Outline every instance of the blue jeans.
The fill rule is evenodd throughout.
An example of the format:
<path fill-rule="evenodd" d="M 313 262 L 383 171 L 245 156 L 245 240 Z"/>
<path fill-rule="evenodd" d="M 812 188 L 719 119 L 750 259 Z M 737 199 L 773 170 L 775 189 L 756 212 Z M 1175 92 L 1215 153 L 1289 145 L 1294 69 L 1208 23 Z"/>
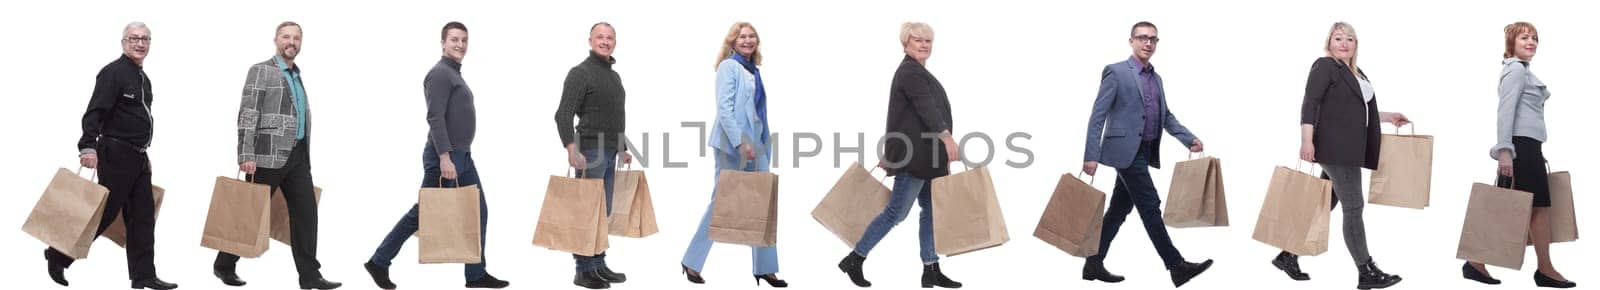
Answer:
<path fill-rule="evenodd" d="M 904 220 L 909 213 L 913 200 L 921 207 L 919 234 L 921 260 L 925 264 L 937 263 L 939 258 L 934 248 L 933 223 L 931 192 L 931 182 L 916 177 L 906 172 L 901 172 L 895 175 L 895 180 L 889 201 L 884 211 L 872 221 L 858 242 L 854 251 L 861 256 L 866 256 L 876 245 L 895 225 Z"/>
<path fill-rule="evenodd" d="M 1108 208 L 1105 213 L 1101 237 L 1099 254 L 1088 259 L 1092 262 L 1103 262 L 1110 249 L 1111 244 L 1128 216 L 1136 206 L 1145 230 L 1163 261 L 1167 269 L 1182 262 L 1183 258 L 1172 242 L 1166 229 L 1161 211 L 1161 200 L 1150 176 L 1148 158 L 1151 151 L 1156 149 L 1151 147 L 1145 142 L 1128 168 L 1117 169 L 1118 178 Z"/>
<path fill-rule="evenodd" d="M 412 208 L 403 216 L 381 243 L 369 261 L 380 267 L 388 268 L 407 240 L 415 234 L 418 229 L 418 207 L 414 204 Z M 449 155 L 456 167 L 457 179 L 452 181 L 444 181 L 442 186 L 461 186 L 478 185 L 480 193 L 480 244 L 486 241 L 488 209 L 482 185 L 470 152 L 453 152 Z M 440 163 L 439 156 L 429 147 L 423 152 L 424 177 L 421 187 L 441 187 Z M 487 259 L 481 257 L 481 262 L 464 266 L 464 276 L 466 281 L 474 281 L 486 275 L 486 267 Z M 480 254 L 487 253 L 486 246 Z"/>
<path fill-rule="evenodd" d="M 691 269 L 698 273 L 702 271 L 707 257 L 713 244 L 707 234 L 712 212 L 712 207 L 709 203 L 696 231 L 687 248 L 681 261 L 682 265 Z M 717 161 L 714 181 L 720 177 L 721 170 L 738 170 L 752 172 L 770 172 L 770 156 L 759 156 L 753 161 L 745 161 L 735 154 L 729 154 L 717 149 L 714 155 Z M 779 270 L 776 245 L 772 247 L 751 247 L 752 257 L 752 273 L 756 275 L 776 274 Z M 713 191 L 713 201 L 715 197 L 715 185 Z"/>
<path fill-rule="evenodd" d="M 618 151 L 611 149 L 589 149 L 580 151 L 589 163 L 577 174 L 581 178 L 603 179 L 607 216 L 609 217 L 612 206 L 614 177 Z M 607 254 L 603 252 L 593 256 L 573 255 L 576 269 L 579 273 L 594 271 L 606 265 L 604 259 Z"/>

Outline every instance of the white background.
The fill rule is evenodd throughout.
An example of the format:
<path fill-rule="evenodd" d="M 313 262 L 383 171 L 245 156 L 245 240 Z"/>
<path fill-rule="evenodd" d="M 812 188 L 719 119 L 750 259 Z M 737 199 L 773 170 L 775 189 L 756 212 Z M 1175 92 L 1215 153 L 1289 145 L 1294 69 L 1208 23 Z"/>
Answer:
<path fill-rule="evenodd" d="M 316 116 L 313 173 L 324 190 L 319 256 L 326 276 L 354 288 L 373 288 L 360 265 L 415 199 L 426 132 L 420 80 L 439 57 L 438 29 L 447 21 L 463 21 L 472 31 L 463 73 L 475 91 L 480 120 L 474 150 L 491 205 L 488 257 L 490 272 L 520 288 L 573 288 L 570 256 L 530 245 L 547 174 L 563 174 L 565 160 L 552 121 L 565 71 L 585 57 L 589 24 L 608 20 L 618 29 L 617 68 L 629 92 L 629 136 L 651 134 L 649 174 L 662 233 L 645 239 L 612 239 L 610 266 L 631 276 L 620 288 L 690 287 L 677 272 L 682 251 L 708 202 L 713 164 L 698 154 L 699 133 L 678 123 L 713 120 L 713 59 L 730 23 L 751 20 L 761 33 L 773 130 L 782 133 L 781 275 L 802 289 L 837 289 L 851 286 L 834 265 L 848 250 L 808 215 L 843 170 L 832 165 L 832 137 L 821 156 L 792 167 L 792 132 L 844 133 L 848 145 L 860 131 L 872 141 L 881 135 L 889 81 L 902 56 L 897 32 L 901 21 L 928 21 L 936 31 L 935 51 L 927 66 L 949 90 L 958 133 L 1031 133 L 1035 138 L 1018 144 L 1035 152 L 1032 168 L 992 167 L 1012 241 L 1002 247 L 943 260 L 947 274 L 975 289 L 1048 288 L 1167 288 L 1171 283 L 1134 216 L 1129 217 L 1107 266 L 1131 279 L 1116 287 L 1077 279 L 1082 262 L 1030 236 L 1057 177 L 1080 167 L 1087 116 L 1103 65 L 1128 58 L 1128 26 L 1143 19 L 1157 23 L 1162 41 L 1153 62 L 1162 73 L 1173 112 L 1224 161 L 1233 228 L 1170 230 L 1177 245 L 1191 261 L 1217 259 L 1214 269 L 1190 283 L 1188 289 L 1233 289 L 1242 284 L 1266 288 L 1347 289 L 1357 282 L 1335 220 L 1329 253 L 1301 260 L 1315 281 L 1292 282 L 1267 263 L 1278 250 L 1249 239 L 1272 167 L 1294 164 L 1298 147 L 1298 121 L 1305 77 L 1333 21 L 1348 21 L 1358 28 L 1361 64 L 1375 83 L 1383 110 L 1404 112 L 1436 140 L 1432 207 L 1421 211 L 1373 205 L 1365 212 L 1372 252 L 1384 270 L 1406 277 L 1403 288 L 1466 287 L 1454 255 L 1470 183 L 1492 181 L 1495 93 L 1505 24 L 1523 19 L 1537 24 L 1544 41 L 1532 68 L 1555 92 L 1547 111 L 1551 137 L 1545 150 L 1557 170 L 1575 170 L 1579 208 L 1590 206 L 1594 157 L 1581 145 L 1591 141 L 1581 117 L 1591 107 L 1594 38 L 1584 3 L 1571 1 L 1255 1 L 947 2 L 813 1 L 801 3 L 744 2 L 568 1 L 558 3 L 277 1 L 255 2 L 111 2 L 14 1 L 0 11 L 8 43 L 3 46 L 6 138 L 0 225 L 20 226 L 55 168 L 73 166 L 80 119 L 97 70 L 120 53 L 117 40 L 125 23 L 147 21 L 155 39 L 146 66 L 155 88 L 154 182 L 169 190 L 157 230 L 157 262 L 161 277 L 190 289 L 223 288 L 209 273 L 214 251 L 198 246 L 214 176 L 234 174 L 235 117 L 245 68 L 273 55 L 272 30 L 283 19 L 303 24 L 305 38 L 300 62 Z M 883 290 L 918 287 L 915 216 L 889 234 L 867 262 L 866 273 Z M 38 254 L 43 245 L 20 231 L 0 236 L 8 284 L 23 288 L 51 287 Z M 119 289 L 126 286 L 123 251 L 104 241 L 68 273 L 77 289 Z M 462 283 L 459 265 L 417 265 L 414 241 L 402 251 L 391 271 L 399 284 L 411 289 L 455 288 Z M 278 243 L 263 258 L 242 260 L 239 273 L 256 289 L 296 286 L 288 248 Z M 707 289 L 750 288 L 748 249 L 719 244 L 706 268 Z M 1594 277 L 1593 252 L 1575 244 L 1557 244 L 1552 249 L 1567 278 Z M 1534 262 L 1531 250 L 1523 271 L 1491 270 L 1510 284 L 1497 289 L 1529 288 Z M 690 161 L 689 169 L 661 169 L 662 133 L 672 132 L 673 161 Z M 1162 147 L 1165 167 L 1184 157 L 1180 147 Z M 1165 195 L 1170 170 L 1155 170 L 1155 182 Z M 1112 171 L 1105 167 L 1097 187 L 1110 191 Z M 1002 150 L 995 159 L 1022 161 L 1022 155 Z M 1593 226 L 1593 215 L 1581 214 L 1581 225 Z"/>

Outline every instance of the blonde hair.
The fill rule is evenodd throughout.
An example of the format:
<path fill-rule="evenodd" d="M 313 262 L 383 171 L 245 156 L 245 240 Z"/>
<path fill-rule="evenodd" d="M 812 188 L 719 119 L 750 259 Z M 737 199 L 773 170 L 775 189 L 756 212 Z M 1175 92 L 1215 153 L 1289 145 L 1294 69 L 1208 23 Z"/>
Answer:
<path fill-rule="evenodd" d="M 756 65 L 761 65 L 762 61 L 762 56 L 760 52 L 759 34 L 750 22 L 737 22 L 731 26 L 726 36 L 717 58 L 717 66 L 719 67 L 722 61 L 732 56 L 735 52 L 733 45 L 738 40 L 743 28 L 749 28 L 756 34 L 758 41 L 754 50 L 748 60 Z"/>
<path fill-rule="evenodd" d="M 1356 62 L 1359 48 L 1359 39 L 1353 26 L 1345 22 L 1335 22 L 1330 28 L 1325 44 L 1325 53 L 1330 57 L 1334 57 L 1332 50 L 1332 42 L 1335 34 L 1342 31 L 1356 45 L 1351 51 L 1351 57 L 1346 65 L 1353 74 L 1360 75 Z"/>
<path fill-rule="evenodd" d="M 1516 39 L 1520 34 L 1525 33 L 1532 34 L 1532 38 L 1536 40 L 1538 37 L 1537 29 L 1530 23 L 1526 22 L 1515 22 L 1504 27 L 1505 39 L 1505 47 L 1502 58 L 1510 58 L 1515 56 L 1514 52 L 1516 44 Z"/>
<path fill-rule="evenodd" d="M 910 43 L 912 36 L 919 36 L 930 40 L 934 38 L 934 31 L 928 24 L 921 22 L 905 22 L 901 27 L 899 39 L 903 46 L 904 46 Z"/>

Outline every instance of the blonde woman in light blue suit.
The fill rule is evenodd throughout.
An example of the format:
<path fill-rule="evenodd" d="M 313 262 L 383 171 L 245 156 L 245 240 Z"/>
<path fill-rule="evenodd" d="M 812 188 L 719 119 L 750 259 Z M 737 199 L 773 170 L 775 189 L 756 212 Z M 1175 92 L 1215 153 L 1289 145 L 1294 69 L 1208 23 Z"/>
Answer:
<path fill-rule="evenodd" d="M 759 37 L 752 25 L 746 22 L 738 22 L 731 27 L 724 41 L 718 58 L 716 88 L 717 117 L 711 133 L 709 146 L 715 150 L 717 176 L 724 170 L 738 170 L 756 172 L 766 172 L 770 170 L 770 132 L 767 126 L 766 95 L 758 67 L 762 59 L 759 49 Z M 682 260 L 682 271 L 690 282 L 703 285 L 704 281 L 700 274 L 713 243 L 706 235 L 711 217 L 711 207 L 709 204 Z M 753 273 L 758 286 L 763 281 L 774 287 L 783 288 L 788 286 L 787 282 L 777 278 L 778 260 L 776 247 L 752 247 Z"/>

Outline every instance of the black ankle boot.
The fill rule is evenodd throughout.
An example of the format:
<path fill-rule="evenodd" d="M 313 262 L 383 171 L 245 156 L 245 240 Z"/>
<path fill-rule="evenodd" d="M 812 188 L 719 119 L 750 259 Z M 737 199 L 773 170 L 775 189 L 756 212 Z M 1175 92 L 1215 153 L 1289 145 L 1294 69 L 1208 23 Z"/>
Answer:
<path fill-rule="evenodd" d="M 1281 253 L 1271 262 L 1273 266 L 1287 274 L 1292 279 L 1298 281 L 1303 281 L 1310 280 L 1309 274 L 1302 272 L 1298 264 L 1298 256 L 1285 251 Z"/>
<path fill-rule="evenodd" d="M 1124 281 L 1125 278 L 1111 273 L 1104 267 L 1103 262 L 1091 260 L 1086 260 L 1082 272 L 1082 280 L 1094 281 L 1096 280 L 1111 283 L 1118 283 Z"/>
<path fill-rule="evenodd" d="M 950 279 L 942 273 L 939 263 L 935 263 L 924 266 L 921 278 L 921 288 L 932 288 L 936 286 L 943 288 L 962 288 L 962 283 Z"/>
<path fill-rule="evenodd" d="M 610 288 L 610 283 L 605 280 L 595 271 L 576 272 L 573 283 L 577 286 L 589 289 L 606 289 Z"/>
<path fill-rule="evenodd" d="M 1401 282 L 1402 278 L 1400 276 L 1385 273 L 1378 268 L 1370 258 L 1366 263 L 1358 265 L 1359 275 L 1357 288 L 1362 290 L 1371 289 L 1381 289 L 1389 287 Z"/>
<path fill-rule="evenodd" d="M 862 268 L 866 257 L 860 255 L 852 251 L 849 255 L 842 260 L 838 265 L 839 269 L 847 274 L 852 282 L 854 284 L 859 287 L 871 287 L 871 282 L 865 279 Z"/>

